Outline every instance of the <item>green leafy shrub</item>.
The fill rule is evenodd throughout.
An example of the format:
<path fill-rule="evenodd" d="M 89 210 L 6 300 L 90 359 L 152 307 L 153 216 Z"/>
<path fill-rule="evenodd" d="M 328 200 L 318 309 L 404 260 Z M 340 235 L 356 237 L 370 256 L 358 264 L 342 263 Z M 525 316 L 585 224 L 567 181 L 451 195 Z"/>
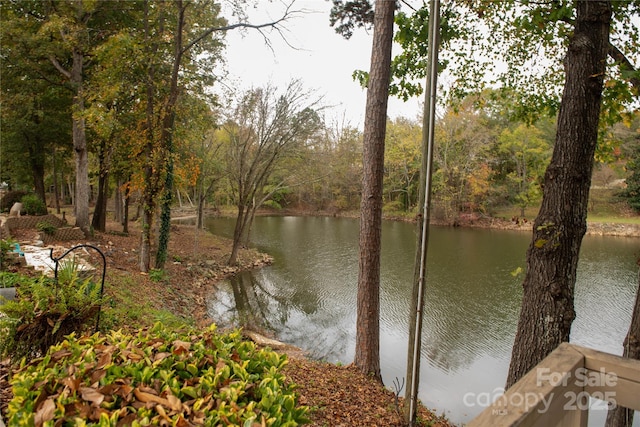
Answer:
<path fill-rule="evenodd" d="M 46 221 L 41 221 L 36 224 L 36 226 L 37 230 L 43 232 L 48 235 L 52 235 L 56 233 L 57 227 L 56 226 Z"/>
<path fill-rule="evenodd" d="M 7 266 L 7 262 L 8 254 L 14 250 L 15 241 L 12 239 L 0 239 L 0 271 L 5 270 Z"/>
<path fill-rule="evenodd" d="M 25 277 L 17 273 L 7 272 L 2 271 L 0 274 L 0 288 L 4 288 L 17 287 L 21 282 L 25 280 Z"/>
<path fill-rule="evenodd" d="M 244 341 L 238 331 L 220 335 L 213 326 L 203 330 L 172 331 L 157 323 L 153 328 L 141 330 L 136 336 L 117 331 L 80 338 L 70 335 L 66 340 L 51 348 L 44 358 L 22 366 L 11 380 L 14 396 L 8 407 L 8 425 L 33 425 L 37 418 L 45 425 L 116 426 L 177 425 L 296 426 L 306 422 L 307 407 L 299 406 L 292 385 L 286 382 L 281 370 L 288 358 L 267 349 L 258 349 L 253 342 Z"/>
<path fill-rule="evenodd" d="M 150 280 L 157 283 L 158 282 L 165 281 L 167 278 L 166 272 L 162 269 L 152 269 L 148 272 Z"/>
<path fill-rule="evenodd" d="M 4 212 L 8 212 L 11 208 L 16 202 L 21 202 L 22 197 L 28 194 L 27 192 L 18 190 L 19 191 L 10 191 L 5 194 L 0 201 L 0 211 Z"/>
<path fill-rule="evenodd" d="M 17 298 L 0 306 L 0 312 L 6 316 L 0 317 L 0 355 L 4 356 L 8 355 L 15 359 L 22 357 L 34 358 L 44 355 L 51 345 L 61 342 L 65 336 L 73 332 L 84 332 L 96 325 L 92 322 L 100 308 L 100 288 L 88 278 L 84 280 L 80 279 L 77 269 L 73 272 L 60 272 L 58 283 L 47 277 L 33 278 L 23 277 L 17 290 Z"/>
<path fill-rule="evenodd" d="M 45 204 L 37 195 L 33 194 L 28 194 L 23 196 L 21 200 L 23 207 L 22 211 L 28 215 L 45 215 L 48 213 L 47 208 Z"/>
<path fill-rule="evenodd" d="M 277 201 L 273 200 L 268 200 L 263 203 L 262 207 L 268 209 L 278 210 L 282 210 L 282 207 Z"/>

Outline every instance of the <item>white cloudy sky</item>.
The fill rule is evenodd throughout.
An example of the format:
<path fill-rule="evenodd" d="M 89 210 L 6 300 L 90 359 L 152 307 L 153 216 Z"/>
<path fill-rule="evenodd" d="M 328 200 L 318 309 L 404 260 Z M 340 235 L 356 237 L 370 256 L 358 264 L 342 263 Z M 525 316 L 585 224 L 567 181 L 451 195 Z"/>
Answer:
<path fill-rule="evenodd" d="M 314 90 L 324 97 L 324 104 L 334 106 L 326 113 L 329 119 L 340 121 L 344 117 L 350 125 L 362 128 L 367 93 L 351 77 L 354 70 L 368 70 L 370 65 L 371 47 L 371 35 L 360 28 L 351 39 L 345 40 L 329 26 L 329 14 L 331 2 L 324 0 L 296 0 L 292 9 L 305 13 L 298 13 L 284 24 L 286 41 L 276 32 L 266 32 L 272 45 L 270 50 L 262 34 L 254 30 L 249 30 L 244 34 L 234 31 L 228 33 L 226 57 L 231 78 L 241 87 L 262 86 L 270 82 L 279 87 L 283 87 L 293 79 L 300 79 L 307 89 Z M 252 9 L 250 17 L 252 23 L 270 22 L 282 16 L 283 4 L 277 0 L 273 2 L 260 1 L 258 8 Z M 392 98 L 389 102 L 389 117 L 404 116 L 414 120 L 420 114 L 422 99 L 416 99 L 406 102 Z"/>

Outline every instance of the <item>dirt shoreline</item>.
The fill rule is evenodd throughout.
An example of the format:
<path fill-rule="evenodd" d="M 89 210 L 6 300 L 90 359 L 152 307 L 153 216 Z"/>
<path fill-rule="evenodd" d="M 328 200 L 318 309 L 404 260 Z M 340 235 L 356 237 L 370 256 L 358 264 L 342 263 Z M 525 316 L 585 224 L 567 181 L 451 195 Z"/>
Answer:
<path fill-rule="evenodd" d="M 475 228 L 481 228 L 503 230 L 531 232 L 533 229 L 533 222 L 526 220 L 507 220 L 491 218 L 462 223 L 460 222 L 455 224 L 435 223 L 433 225 L 442 226 L 464 227 Z M 590 235 L 620 237 L 640 237 L 640 224 L 628 223 L 611 223 L 589 222 L 588 221 L 586 235 Z"/>
<path fill-rule="evenodd" d="M 511 219 L 506 219 L 487 216 L 473 213 L 460 216 L 457 220 L 450 222 L 431 219 L 430 225 L 441 227 L 478 228 L 489 229 L 531 232 L 533 228 L 533 220 L 515 217 Z M 640 237 L 640 222 L 636 223 L 616 222 L 608 223 L 588 221 L 586 235 L 591 235 L 621 237 Z M 328 217 L 359 218 L 359 213 L 355 212 L 337 213 L 321 211 L 314 212 L 293 210 L 274 211 L 262 210 L 256 215 L 263 216 L 309 216 Z M 383 220 L 415 223 L 415 218 L 411 218 L 395 216 L 383 216 Z M 230 216 L 216 212 L 213 216 Z M 190 217 L 186 215 L 177 219 L 185 219 Z"/>

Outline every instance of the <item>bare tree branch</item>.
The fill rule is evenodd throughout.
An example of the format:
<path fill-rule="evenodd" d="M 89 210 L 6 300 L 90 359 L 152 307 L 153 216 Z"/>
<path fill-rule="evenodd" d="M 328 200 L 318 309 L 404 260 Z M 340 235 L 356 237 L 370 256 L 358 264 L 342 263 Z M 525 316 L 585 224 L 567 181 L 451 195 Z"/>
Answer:
<path fill-rule="evenodd" d="M 264 28 L 272 28 L 277 30 L 282 36 L 282 32 L 278 25 L 292 16 L 294 12 L 290 10 L 293 3 L 292 1 L 286 8 L 282 17 L 274 21 L 261 24 L 252 24 L 244 22 L 240 22 L 225 26 L 219 27 L 213 27 L 206 30 L 199 36 L 189 43 L 182 49 L 182 53 L 184 53 L 205 38 L 215 32 L 224 32 L 240 28 L 258 29 L 262 33 L 260 30 Z M 267 41 L 267 45 L 270 46 L 270 44 L 267 37 L 263 35 Z M 283 35 L 283 38 L 286 42 L 286 39 Z"/>

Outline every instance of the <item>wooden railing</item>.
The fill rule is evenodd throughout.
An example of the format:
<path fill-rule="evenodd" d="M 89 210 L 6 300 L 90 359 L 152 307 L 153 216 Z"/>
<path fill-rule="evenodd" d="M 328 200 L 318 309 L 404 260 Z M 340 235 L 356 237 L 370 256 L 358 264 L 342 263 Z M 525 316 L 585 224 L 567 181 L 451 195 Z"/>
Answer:
<path fill-rule="evenodd" d="M 492 404 L 466 425 L 468 427 L 533 426 L 546 427 L 550 426 L 587 427 L 590 401 L 589 397 L 640 411 L 640 361 L 629 359 L 567 343 L 563 343 L 540 363 Z"/>

